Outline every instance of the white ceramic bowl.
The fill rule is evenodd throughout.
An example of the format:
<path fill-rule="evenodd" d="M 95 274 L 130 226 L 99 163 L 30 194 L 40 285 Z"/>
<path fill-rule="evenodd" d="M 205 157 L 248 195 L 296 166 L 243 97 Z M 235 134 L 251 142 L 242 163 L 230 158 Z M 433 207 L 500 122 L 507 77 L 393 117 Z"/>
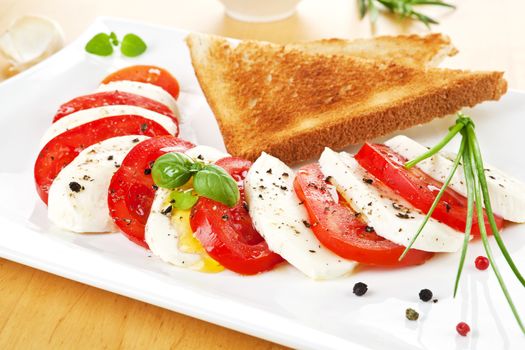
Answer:
<path fill-rule="evenodd" d="M 302 0 L 219 0 L 224 4 L 225 8 L 226 14 L 234 19 L 246 22 L 270 22 L 284 19 L 294 14 L 297 4 Z"/>

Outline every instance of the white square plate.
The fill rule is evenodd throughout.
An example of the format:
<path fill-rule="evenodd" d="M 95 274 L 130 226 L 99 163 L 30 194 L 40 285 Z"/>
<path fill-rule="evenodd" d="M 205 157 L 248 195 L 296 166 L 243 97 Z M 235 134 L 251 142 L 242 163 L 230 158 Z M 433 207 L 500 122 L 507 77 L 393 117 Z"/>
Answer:
<path fill-rule="evenodd" d="M 92 92 L 104 76 L 117 68 L 138 63 L 149 63 L 165 67 L 178 78 L 182 88 L 180 103 L 181 112 L 193 129 L 197 142 L 225 149 L 216 123 L 197 83 L 183 39 L 187 32 L 115 19 L 100 18 L 79 39 L 46 61 L 0 85 L 0 128 L 3 132 L 0 142 L 0 256 L 72 279 L 293 347 L 319 349 L 323 348 L 368 349 L 524 349 L 525 337 L 520 332 L 491 271 L 477 271 L 473 266 L 474 257 L 483 253 L 479 241 L 471 244 L 458 297 L 454 300 L 451 295 L 459 254 L 441 254 L 422 266 L 397 270 L 363 268 L 348 277 L 333 281 L 319 282 L 311 281 L 289 266 L 283 265 L 274 271 L 251 277 L 243 277 L 232 273 L 204 274 L 186 270 L 163 263 L 119 234 L 84 235 L 62 232 L 51 226 L 47 219 L 46 208 L 37 196 L 33 182 L 33 164 L 39 150 L 38 143 L 59 104 L 76 96 Z M 510 92 L 499 102 L 489 102 L 468 111 L 475 120 L 485 160 L 525 181 L 525 118 L 525 93 Z M 148 51 L 138 58 L 128 59 L 116 52 L 112 57 L 102 58 L 85 53 L 83 47 L 93 34 L 110 31 L 121 36 L 129 32 L 139 34 L 149 45 Z M 449 117 L 404 132 L 429 146 L 443 135 L 455 118 Z M 514 225 L 505 228 L 504 237 L 518 265 L 525 271 L 525 226 Z M 500 255 L 495 254 L 519 310 L 525 315 L 525 291 L 506 267 Z M 439 303 L 421 303 L 417 297 L 421 288 L 431 288 Z M 352 286 L 359 281 L 367 283 L 370 291 L 362 298 L 352 295 Z M 467 321 L 473 330 L 466 338 L 456 335 L 455 326 L 459 321 Z M 406 321 L 405 309 L 409 307 L 417 309 L 421 316 L 418 322 Z"/>

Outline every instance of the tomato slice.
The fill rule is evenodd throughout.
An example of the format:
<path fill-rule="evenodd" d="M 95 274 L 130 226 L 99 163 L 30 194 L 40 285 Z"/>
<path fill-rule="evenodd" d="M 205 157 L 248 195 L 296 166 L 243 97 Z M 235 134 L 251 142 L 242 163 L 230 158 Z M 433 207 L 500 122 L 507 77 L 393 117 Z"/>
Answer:
<path fill-rule="evenodd" d="M 34 173 L 38 194 L 47 205 L 48 191 L 53 181 L 60 171 L 67 165 L 84 149 L 94 144 L 113 137 L 128 135 L 140 135 L 153 136 L 170 134 L 161 125 L 149 119 L 140 116 L 132 115 L 123 115 L 104 118 L 93 121 L 73 128 L 57 136 L 47 143 L 41 151 L 38 156 L 35 163 Z"/>
<path fill-rule="evenodd" d="M 417 168 L 405 169 L 404 165 L 407 160 L 385 145 L 366 143 L 354 157 L 361 166 L 422 212 L 427 213 L 431 207 L 434 200 L 443 184 L 435 180 Z M 467 211 L 467 198 L 448 187 L 431 217 L 459 231 L 465 231 Z M 479 236 L 479 227 L 475 213 L 471 234 Z M 484 214 L 485 225 L 488 233 L 492 232 L 485 211 Z M 496 215 L 496 224 L 500 230 L 503 226 L 503 219 Z"/>
<path fill-rule="evenodd" d="M 344 200 L 340 195 L 336 201 L 330 192 L 326 182 L 318 164 L 314 163 L 303 167 L 298 171 L 294 183 L 294 189 L 307 210 L 312 230 L 321 243 L 333 252 L 341 257 L 361 263 L 378 266 L 389 266 L 396 267 L 422 264 L 434 255 L 432 253 L 411 249 L 402 261 L 397 261 L 405 248 L 377 235 Z"/>
<path fill-rule="evenodd" d="M 134 146 L 124 159 L 120 167 L 112 177 L 108 191 L 108 206 L 111 217 L 126 237 L 135 243 L 147 248 L 145 240 L 145 225 L 149 216 L 151 207 L 155 194 L 154 182 L 151 176 L 151 168 L 155 160 L 163 154 L 171 152 L 184 152 L 189 149 L 195 147 L 192 143 L 172 136 L 164 136 L 148 139 Z"/>
<path fill-rule="evenodd" d="M 113 81 L 118 81 L 127 80 L 145 83 L 149 83 L 161 87 L 176 99 L 178 98 L 180 90 L 178 82 L 167 70 L 156 66 L 148 65 L 134 65 L 119 70 L 107 76 L 102 82 L 102 83 L 106 84 Z"/>
<path fill-rule="evenodd" d="M 146 97 L 130 93 L 118 91 L 110 91 L 108 92 L 102 92 L 81 96 L 73 99 L 61 105 L 58 110 L 53 119 L 54 122 L 68 115 L 81 110 L 111 105 L 128 105 L 140 107 L 153 111 L 166 116 L 172 119 L 178 124 L 178 119 L 168 107 L 161 103 Z"/>
<path fill-rule="evenodd" d="M 201 197 L 193 209 L 190 221 L 195 236 L 201 243 L 209 255 L 225 267 L 240 274 L 251 275 L 270 270 L 277 264 L 283 261 L 282 257 L 270 251 L 265 240 L 254 228 L 245 200 L 244 193 L 243 181 L 252 162 L 240 158 L 228 157 L 218 161 L 216 165 L 225 169 L 238 182 L 241 198 L 238 204 L 232 208 L 209 199 Z"/>

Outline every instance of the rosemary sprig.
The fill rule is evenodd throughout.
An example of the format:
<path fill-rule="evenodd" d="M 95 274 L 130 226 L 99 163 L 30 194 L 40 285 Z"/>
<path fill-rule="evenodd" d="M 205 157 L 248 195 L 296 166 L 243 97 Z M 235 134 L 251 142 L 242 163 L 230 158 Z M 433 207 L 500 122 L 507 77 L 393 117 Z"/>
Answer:
<path fill-rule="evenodd" d="M 378 14 L 376 3 L 380 4 L 389 11 L 397 15 L 402 18 L 408 18 L 414 20 L 418 20 L 425 24 L 429 29 L 431 24 L 439 24 L 436 20 L 415 10 L 413 6 L 429 5 L 447 7 L 455 9 L 455 6 L 440 0 L 358 0 L 359 10 L 361 19 L 369 12 L 370 16 L 370 20 L 373 24 L 377 20 Z"/>
<path fill-rule="evenodd" d="M 462 137 L 459 151 L 455 159 L 450 173 L 439 192 L 418 230 L 401 256 L 400 260 L 404 257 L 422 231 L 432 214 L 449 184 L 461 161 L 462 162 L 466 181 L 467 193 L 467 212 L 465 234 L 454 289 L 454 297 L 456 296 L 470 237 L 475 205 L 477 218 L 483 245 L 487 256 L 505 297 L 521 330 L 525 335 L 525 328 L 523 324 L 493 257 L 491 248 L 488 239 L 484 219 L 483 204 L 490 224 L 493 235 L 505 259 L 520 282 L 525 286 L 525 281 L 511 257 L 502 240 L 497 227 L 491 205 L 482 157 L 474 128 L 474 124 L 470 118 L 458 112 L 458 118 L 455 125 L 451 128 L 445 138 L 434 147 L 415 159 L 406 163 L 404 167 L 409 168 L 437 153 L 459 133 Z"/>

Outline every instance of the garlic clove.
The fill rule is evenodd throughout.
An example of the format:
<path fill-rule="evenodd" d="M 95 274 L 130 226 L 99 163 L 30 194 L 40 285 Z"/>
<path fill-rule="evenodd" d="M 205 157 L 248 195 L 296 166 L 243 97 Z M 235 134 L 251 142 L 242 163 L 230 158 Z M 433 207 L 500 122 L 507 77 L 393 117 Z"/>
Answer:
<path fill-rule="evenodd" d="M 46 17 L 31 15 L 26 15 L 15 20 L 5 33 L 0 36 L 0 51 L 7 59 L 11 65 L 10 70 L 17 72 L 24 70 L 37 63 L 54 53 L 63 47 L 64 43 L 64 38 L 62 30 L 56 22 Z"/>

